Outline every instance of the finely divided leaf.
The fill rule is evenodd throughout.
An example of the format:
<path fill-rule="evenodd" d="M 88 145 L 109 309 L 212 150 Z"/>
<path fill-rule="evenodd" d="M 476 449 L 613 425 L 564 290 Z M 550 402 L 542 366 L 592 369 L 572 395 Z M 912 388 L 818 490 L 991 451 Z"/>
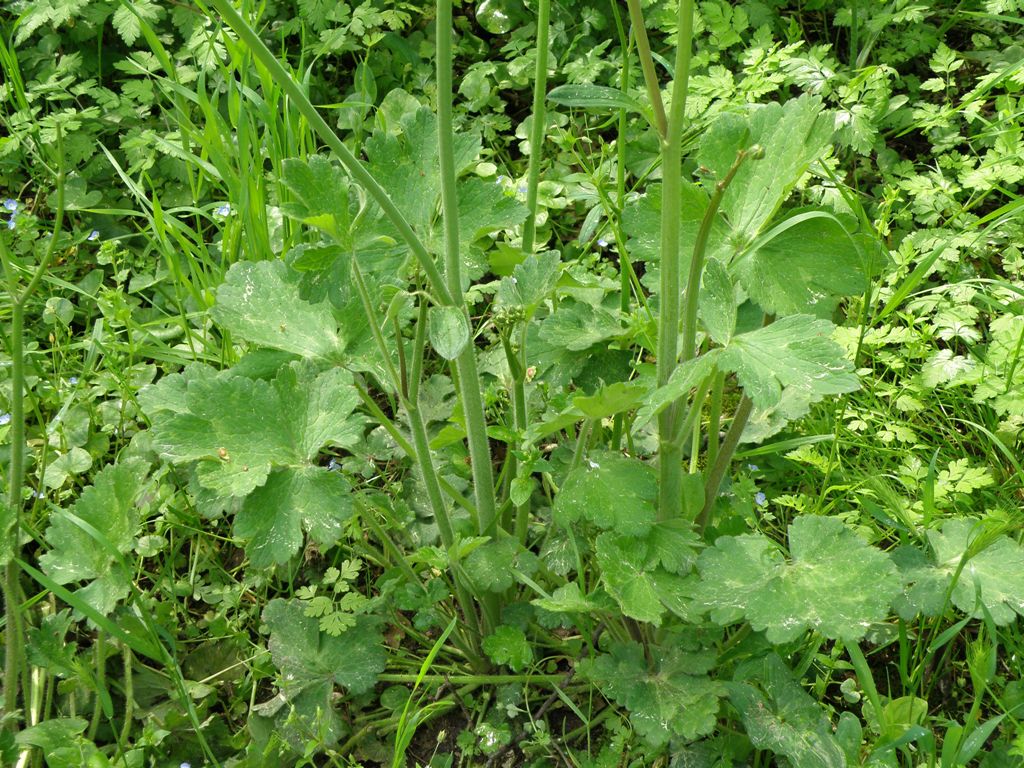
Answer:
<path fill-rule="evenodd" d="M 863 637 L 871 623 L 883 620 L 901 586 L 894 564 L 885 553 L 867 544 L 836 518 L 800 516 L 789 527 L 791 562 L 786 561 L 775 544 L 760 534 L 721 538 L 700 556 L 698 563 L 702 582 L 695 597 L 719 624 L 730 624 L 745 616 L 755 630 L 765 630 L 769 641 L 777 644 L 795 639 L 810 628 L 832 639 L 856 640 Z"/>
<path fill-rule="evenodd" d="M 257 345 L 285 351 L 308 358 L 334 359 L 343 345 L 329 305 L 325 303 L 311 304 L 301 298 L 298 283 L 299 275 L 281 261 L 239 262 L 232 266 L 217 293 L 217 303 L 212 312 L 214 319 L 238 338 Z"/>
<path fill-rule="evenodd" d="M 777 320 L 769 326 L 733 337 L 718 359 L 719 367 L 736 373 L 744 392 L 757 408 L 769 408 L 780 403 L 783 388 L 794 387 L 804 391 L 810 402 L 817 402 L 826 396 L 854 391 L 858 386 L 857 378 L 852 372 L 852 365 L 844 357 L 842 348 L 831 339 L 832 323 L 805 315 L 791 315 Z"/>

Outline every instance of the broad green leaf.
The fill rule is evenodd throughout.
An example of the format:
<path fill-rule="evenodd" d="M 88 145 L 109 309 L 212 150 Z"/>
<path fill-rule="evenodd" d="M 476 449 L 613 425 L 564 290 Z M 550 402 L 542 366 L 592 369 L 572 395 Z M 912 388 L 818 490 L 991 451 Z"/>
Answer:
<path fill-rule="evenodd" d="M 93 485 L 85 489 L 68 513 L 55 511 L 44 535 L 51 549 L 39 558 L 43 570 L 59 584 L 90 580 L 89 584 L 78 591 L 77 596 L 104 615 L 109 614 L 130 592 L 129 576 L 119 567 L 117 553 L 124 554 L 132 550 L 138 530 L 141 512 L 137 502 L 147 471 L 145 464 L 138 461 L 128 461 L 106 467 L 95 474 Z M 71 515 L 93 528 L 104 540 L 100 541 L 73 520 Z"/>
<path fill-rule="evenodd" d="M 43 475 L 43 484 L 52 489 L 61 488 L 69 478 L 80 474 L 88 470 L 92 465 L 92 458 L 88 452 L 82 448 L 73 445 L 67 452 L 58 455 L 48 463 Z"/>
<path fill-rule="evenodd" d="M 463 250 L 467 251 L 474 241 L 500 230 L 513 228 L 522 223 L 528 212 L 525 206 L 513 196 L 507 195 L 501 187 L 492 181 L 474 176 L 470 176 L 457 182 L 457 200 L 460 224 L 460 242 Z"/>
<path fill-rule="evenodd" d="M 569 526 L 581 519 L 589 521 L 599 528 L 627 535 L 642 536 L 650 529 L 656 519 L 657 475 L 655 470 L 640 460 L 605 451 L 595 451 L 581 465 L 568 474 L 554 502 L 554 518 L 560 525 Z"/>
<path fill-rule="evenodd" d="M 307 364 L 296 362 L 281 368 L 273 381 L 253 380 L 226 372 L 215 376 L 184 380 L 186 412 L 163 412 L 153 425 L 153 447 L 172 463 L 198 462 L 197 476 L 201 485 L 221 495 L 246 497 L 235 521 L 235 534 L 244 539 L 253 564 L 261 567 L 287 561 L 301 545 L 303 529 L 322 545 L 334 544 L 343 522 L 351 515 L 350 489 L 343 476 L 317 466 L 319 452 L 326 446 L 352 447 L 363 438 L 363 421 L 352 413 L 358 399 L 350 372 L 335 367 L 318 374 Z"/>
<path fill-rule="evenodd" d="M 311 721 L 302 725 L 312 727 L 312 718 L 319 712 L 328 726 L 330 735 L 336 738 L 342 729 L 334 704 L 334 686 L 341 686 L 356 695 L 369 691 L 376 683 L 378 674 L 384 670 L 386 659 L 378 618 L 370 616 L 359 616 L 354 626 L 335 638 L 320 631 L 318 619 L 306 616 L 303 602 L 296 600 L 273 599 L 263 611 L 263 620 L 271 634 L 268 645 L 274 664 L 281 673 L 281 697 Z"/>
<path fill-rule="evenodd" d="M 918 550 L 902 551 L 899 558 L 908 587 L 900 606 L 900 614 L 908 618 L 919 612 L 929 616 L 937 615 L 945 605 L 945 597 L 962 561 L 966 558 L 950 596 L 951 601 L 958 609 L 975 618 L 983 618 L 986 610 L 996 625 L 1003 626 L 1011 624 L 1024 614 L 1024 548 L 1007 535 L 991 536 L 978 521 L 967 519 L 949 519 L 944 522 L 940 531 L 930 530 L 926 533 L 932 552 L 930 557 Z"/>
<path fill-rule="evenodd" d="M 833 118 L 822 106 L 820 100 L 805 95 L 780 105 L 776 103 L 754 106 L 746 117 L 725 113 L 714 122 L 705 133 L 697 154 L 698 163 L 710 170 L 714 180 L 724 179 L 740 150 L 759 144 L 764 150 L 763 158 L 744 162 L 724 194 L 721 207 L 732 229 L 741 241 L 750 243 L 773 216 L 812 163 L 823 155 L 829 144 L 833 131 Z"/>
<path fill-rule="evenodd" d="M 571 351 L 583 351 L 593 346 L 623 335 L 625 331 L 615 315 L 602 307 L 574 301 L 566 301 L 561 304 L 558 309 L 540 324 L 540 336 L 551 345 Z"/>
<path fill-rule="evenodd" d="M 515 626 L 501 625 L 496 628 L 494 632 L 483 640 L 482 647 L 485 652 L 494 663 L 500 665 L 507 665 L 512 671 L 519 672 L 528 668 L 533 663 L 533 652 L 532 647 L 524 632 Z"/>
<path fill-rule="evenodd" d="M 253 566 L 259 568 L 286 563 L 302 546 L 304 531 L 324 549 L 338 542 L 344 522 L 353 514 L 351 487 L 342 474 L 320 467 L 308 467 L 273 471 L 263 486 L 257 488 L 246 497 L 235 519 L 233 534 L 245 542 L 246 552 Z"/>
<path fill-rule="evenodd" d="M 703 483 L 699 475 L 686 475 L 684 479 L 684 494 L 689 490 L 692 496 L 686 505 L 692 514 L 685 519 L 670 520 L 657 523 L 651 527 L 645 538 L 648 549 L 648 556 L 651 561 L 660 563 L 668 572 L 682 574 L 688 572 L 696 560 L 698 547 L 701 542 L 694 530 L 691 521 L 699 510 L 695 502 L 703 503 Z"/>
<path fill-rule="evenodd" d="M 648 667 L 643 647 L 636 643 L 613 643 L 608 652 L 593 659 L 582 659 L 576 666 L 582 677 L 594 683 L 604 695 L 629 711 L 631 723 L 648 744 L 655 748 L 664 747 L 674 736 L 688 741 L 711 732 L 716 724 L 720 698 L 726 692 L 723 685 L 707 678 L 706 673 L 715 665 L 714 653 L 689 648 L 687 644 L 674 637 L 672 641 L 651 648 L 652 664 Z"/>
<path fill-rule="evenodd" d="M 437 353 L 445 360 L 453 360 L 459 355 L 469 342 L 470 332 L 464 313 L 459 307 L 451 306 L 435 306 L 430 308 L 428 316 L 428 331 L 431 344 Z"/>
<path fill-rule="evenodd" d="M 732 266 L 741 284 L 765 312 L 778 315 L 809 314 L 824 318 L 830 317 L 840 297 L 863 293 L 867 285 L 864 250 L 877 247 L 869 239 L 849 234 L 835 216 L 822 211 L 812 211 L 796 215 L 780 223 L 753 248 L 744 253 Z"/>
<path fill-rule="evenodd" d="M 561 267 L 560 257 L 558 251 L 547 251 L 539 254 L 530 254 L 522 263 L 515 266 L 512 275 L 501 279 L 497 295 L 498 304 L 508 307 L 524 307 L 528 319 L 534 311 L 546 299 L 555 286 Z"/>
<path fill-rule="evenodd" d="M 665 611 L 656 588 L 648 563 L 648 548 L 644 542 L 604 532 L 596 539 L 596 559 L 601 571 L 602 583 L 618 604 L 626 616 L 658 626 Z"/>
<path fill-rule="evenodd" d="M 697 562 L 702 582 L 695 597 L 720 625 L 733 623 L 745 616 L 755 630 L 765 630 L 769 641 L 776 644 L 794 640 L 810 628 L 832 639 L 857 640 L 864 636 L 871 623 L 883 620 L 901 586 L 894 563 L 885 553 L 867 544 L 838 519 L 805 515 L 796 518 L 789 528 L 791 562 L 787 562 L 776 544 L 760 534 L 718 538 L 714 547 L 704 551 Z"/>
<path fill-rule="evenodd" d="M 351 247 L 350 181 L 346 173 L 326 156 L 314 155 L 305 161 L 298 159 L 287 159 L 283 161 L 281 181 L 298 200 L 283 204 L 282 209 L 285 214 L 306 224 L 317 228 L 332 236 L 342 246 Z"/>
<path fill-rule="evenodd" d="M 628 111 L 642 113 L 643 108 L 640 102 L 619 89 L 591 84 L 566 84 L 552 89 L 547 95 L 547 100 L 558 105 L 588 109 L 624 109 Z"/>
<path fill-rule="evenodd" d="M 529 576 L 536 572 L 538 565 L 536 555 L 526 550 L 522 550 L 515 539 L 507 538 L 501 540 L 488 542 L 473 550 L 463 563 L 463 568 L 476 590 L 495 592 L 501 592 L 512 586 L 515 580 L 515 571 Z"/>
<path fill-rule="evenodd" d="M 581 395 L 573 398 L 573 403 L 587 418 L 596 419 L 608 418 L 617 414 L 634 410 L 645 401 L 648 389 L 645 385 L 622 382 L 616 382 L 602 388 L 593 395 Z"/>
<path fill-rule="evenodd" d="M 834 327 L 831 322 L 804 315 L 791 315 L 777 320 L 769 326 L 735 336 L 717 359 L 720 368 L 735 372 L 745 393 L 757 408 L 769 408 L 780 403 L 783 388 L 794 387 L 804 391 L 811 402 L 817 402 L 826 396 L 854 391 L 859 386 L 851 364 L 844 356 L 842 348 L 830 338 Z"/>
<path fill-rule="evenodd" d="M 436 118 L 429 108 L 421 107 L 415 111 L 402 116 L 397 134 L 378 129 L 366 140 L 364 148 L 369 160 L 368 169 L 389 194 L 395 204 L 414 228 L 426 235 L 435 216 L 440 195 L 440 174 L 437 151 L 438 144 Z M 463 171 L 479 154 L 481 140 L 476 134 L 456 134 L 454 145 L 456 173 Z"/>
<path fill-rule="evenodd" d="M 728 684 L 729 698 L 740 714 L 748 736 L 755 747 L 788 757 L 792 764 L 804 768 L 845 768 L 847 764 L 845 755 L 832 731 L 831 724 L 821 708 L 792 677 L 791 672 L 776 655 L 772 654 L 763 659 L 741 665 L 737 673 L 735 682 Z"/>
<path fill-rule="evenodd" d="M 699 296 L 699 313 L 704 326 L 712 340 L 722 345 L 727 344 L 735 329 L 737 308 L 732 280 L 725 266 L 718 259 L 712 258 L 706 262 L 701 280 L 701 290 Z"/>
<path fill-rule="evenodd" d="M 342 346 L 336 323 L 327 303 L 311 304 L 299 298 L 298 274 L 281 261 L 239 262 L 232 266 L 217 293 L 217 303 L 212 311 L 213 318 L 238 338 L 257 345 L 289 352 L 308 358 L 335 359 Z"/>
<path fill-rule="evenodd" d="M 320 632 L 316 618 L 305 616 L 305 605 L 299 600 L 273 599 L 263 611 L 263 620 L 270 632 L 269 649 L 275 665 L 283 674 L 285 693 L 313 684 L 341 685 L 353 694 L 365 693 L 376 684 L 377 675 L 384 669 L 386 657 L 379 628 L 379 621 L 376 617 L 365 615 L 357 617 L 356 625 L 338 637 L 332 637 Z"/>

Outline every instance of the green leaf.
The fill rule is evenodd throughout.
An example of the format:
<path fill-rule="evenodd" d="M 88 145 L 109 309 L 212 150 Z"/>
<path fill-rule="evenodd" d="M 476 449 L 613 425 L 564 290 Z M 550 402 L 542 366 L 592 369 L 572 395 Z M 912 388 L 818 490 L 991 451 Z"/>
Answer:
<path fill-rule="evenodd" d="M 507 195 L 501 187 L 492 181 L 474 176 L 470 176 L 459 181 L 457 185 L 457 201 L 460 224 L 460 243 L 463 251 L 467 253 L 470 247 L 476 240 L 500 230 L 513 228 L 522 223 L 528 212 L 526 207 L 513 196 Z"/>
<path fill-rule="evenodd" d="M 436 213 L 440 194 L 440 174 L 437 156 L 437 131 L 436 118 L 429 108 L 421 107 L 413 112 L 403 115 L 398 126 L 391 126 L 400 130 L 398 134 L 379 128 L 365 142 L 364 149 L 369 160 L 368 169 L 379 183 L 387 190 L 393 201 L 412 226 L 425 235 L 429 233 Z M 455 138 L 455 171 L 460 173 L 478 156 L 481 145 L 479 136 L 472 134 L 457 134 Z"/>
<path fill-rule="evenodd" d="M 820 100 L 805 95 L 788 101 L 783 106 L 776 103 L 752 107 L 747 117 L 726 113 L 719 117 L 704 134 L 696 158 L 699 163 L 708 169 L 716 180 L 724 179 L 740 151 L 759 143 L 764 151 L 763 159 L 745 161 L 724 193 L 721 208 L 734 232 L 742 241 L 751 242 L 776 212 L 811 164 L 823 155 L 829 144 L 833 130 L 833 118 L 822 106 Z"/>
<path fill-rule="evenodd" d="M 810 628 L 830 638 L 854 641 L 864 636 L 871 623 L 884 620 L 893 599 L 900 590 L 900 582 L 894 564 L 886 554 L 866 543 L 836 518 L 800 516 L 789 527 L 791 562 L 786 561 L 776 544 L 760 534 L 718 538 L 714 547 L 704 551 L 698 560 L 701 582 L 695 600 L 711 613 L 711 618 L 720 625 L 732 624 L 745 615 L 755 630 L 765 630 L 769 641 L 776 644 L 794 640 Z"/>
<path fill-rule="evenodd" d="M 515 626 L 501 625 L 496 628 L 494 632 L 483 640 L 482 647 L 485 652 L 494 663 L 500 665 L 507 665 L 511 670 L 518 672 L 527 668 L 533 663 L 533 654 L 532 647 L 524 632 Z"/>
<path fill-rule="evenodd" d="M 459 307 L 451 306 L 434 306 L 429 309 L 428 320 L 428 333 L 431 344 L 437 353 L 446 360 L 453 360 L 465 349 L 470 337 L 470 331 L 464 313 Z"/>
<path fill-rule="evenodd" d="M 235 519 L 233 534 L 243 541 L 252 566 L 262 568 L 287 562 L 302 546 L 304 530 L 323 548 L 334 545 L 340 537 L 343 525 L 353 514 L 351 487 L 342 474 L 324 468 L 311 467 L 273 471 L 264 486 L 256 489 L 246 497 Z"/>
<path fill-rule="evenodd" d="M 335 367 L 318 374 L 307 364 L 296 362 L 281 368 L 273 382 L 253 380 L 226 372 L 215 376 L 184 380 L 186 412 L 166 413 L 153 424 L 153 447 L 173 463 L 198 461 L 199 484 L 222 495 L 246 497 L 235 521 L 235 535 L 248 540 L 246 548 L 254 565 L 263 566 L 285 562 L 301 546 L 303 529 L 323 546 L 335 543 L 342 523 L 351 515 L 350 487 L 342 475 L 317 466 L 317 456 L 325 446 L 353 447 L 362 438 L 363 421 L 352 413 L 358 399 L 350 372 Z"/>
<path fill-rule="evenodd" d="M 549 344 L 572 351 L 583 351 L 593 346 L 623 335 L 625 332 L 616 316 L 603 308 L 580 302 L 566 301 L 561 304 L 557 310 L 540 324 L 540 335 Z"/>
<path fill-rule="evenodd" d="M 960 610 L 977 619 L 984 618 L 986 611 L 997 626 L 1007 626 L 1024 614 L 1024 547 L 1006 535 L 994 535 L 973 519 L 949 519 L 944 522 L 940 531 L 930 530 L 926 533 L 932 552 L 930 557 L 917 550 L 903 551 L 899 559 L 909 586 L 901 603 L 901 614 L 908 618 L 919 612 L 932 616 L 937 615 L 945 605 L 945 597 L 962 561 L 966 558 L 950 596 L 952 603 Z"/>
<path fill-rule="evenodd" d="M 601 388 L 595 395 L 581 395 L 573 398 L 573 403 L 587 418 L 596 419 L 608 418 L 617 414 L 634 410 L 645 401 L 648 393 L 648 386 L 623 382 L 616 382 Z"/>
<path fill-rule="evenodd" d="M 247 262 L 238 262 L 232 266 L 217 293 L 217 303 L 211 312 L 215 320 L 240 339 L 261 346 L 288 352 L 308 358 L 335 359 L 343 345 L 330 307 L 325 303 L 311 304 L 300 297 L 297 273 L 280 261 Z"/>
<path fill-rule="evenodd" d="M 735 336 L 717 359 L 719 367 L 736 373 L 744 392 L 757 408 L 769 408 L 780 403 L 783 388 L 794 387 L 803 391 L 811 402 L 818 402 L 826 396 L 854 391 L 859 386 L 851 364 L 844 356 L 842 348 L 830 338 L 834 327 L 830 322 L 805 315 L 791 315 L 777 320 L 769 326 Z"/>
<path fill-rule="evenodd" d="M 621 534 L 639 536 L 645 534 L 656 520 L 657 474 L 655 470 L 637 459 L 606 451 L 595 451 L 578 467 L 568 474 L 554 503 L 554 520 L 566 528 L 582 518 L 602 529 L 611 529 Z"/>
<path fill-rule="evenodd" d="M 95 474 L 93 485 L 85 489 L 68 513 L 55 512 L 44 535 L 51 549 L 39 558 L 43 570 L 59 584 L 90 580 L 90 584 L 78 591 L 77 596 L 106 616 L 130 593 L 129 577 L 118 565 L 118 553 L 124 554 L 132 550 L 140 521 L 140 508 L 136 502 L 144 487 L 143 482 L 147 473 L 147 465 L 138 461 L 129 461 L 105 467 Z M 103 541 L 97 540 L 89 531 L 78 525 L 72 515 L 103 536 Z"/>
<path fill-rule="evenodd" d="M 699 296 L 699 312 L 705 328 L 712 340 L 721 345 L 727 344 L 735 329 L 737 308 L 732 280 L 725 266 L 718 259 L 712 258 L 706 261 L 701 280 L 701 290 Z"/>
<path fill-rule="evenodd" d="M 593 659 L 581 659 L 576 666 L 582 677 L 596 684 L 604 695 L 629 711 L 631 724 L 652 748 L 662 748 L 673 736 L 688 740 L 710 733 L 716 725 L 720 698 L 725 692 L 724 686 L 706 677 L 706 672 L 714 666 L 714 653 L 689 648 L 690 643 L 668 642 L 651 648 L 652 666 L 648 668 L 643 647 L 636 643 L 614 643 L 608 652 Z"/>
<path fill-rule="evenodd" d="M 605 533 L 597 537 L 595 544 L 597 561 L 601 571 L 602 584 L 617 602 L 625 616 L 659 626 L 664 609 L 648 566 L 647 546 L 644 542 Z"/>
<path fill-rule="evenodd" d="M 275 665 L 282 673 L 286 695 L 310 685 L 326 684 L 328 691 L 336 684 L 344 687 L 354 694 L 365 693 L 376 684 L 378 674 L 383 671 L 386 659 L 378 619 L 372 616 L 359 616 L 355 626 L 337 638 L 327 636 L 319 630 L 317 618 L 305 616 L 305 605 L 299 600 L 273 599 L 263 611 L 263 620 L 270 632 L 269 649 Z"/>
<path fill-rule="evenodd" d="M 778 315 L 810 314 L 825 318 L 830 317 L 840 297 L 864 293 L 867 285 L 864 250 L 877 246 L 868 239 L 849 234 L 834 215 L 821 211 L 812 211 L 796 215 L 782 222 L 737 260 L 733 266 L 741 285 L 765 312 Z"/>
<path fill-rule="evenodd" d="M 501 592 L 511 587 L 514 582 L 512 572 L 518 548 L 517 543 L 509 538 L 501 541 L 490 541 L 473 550 L 464 563 L 464 569 L 475 589 L 482 591 Z"/>
<path fill-rule="evenodd" d="M 532 600 L 531 604 L 555 613 L 593 613 L 597 611 L 608 610 L 612 608 L 611 602 L 599 591 L 593 595 L 584 596 L 577 582 L 569 582 L 554 590 L 549 598 L 540 598 Z"/>
<path fill-rule="evenodd" d="M 644 406 L 639 409 L 634 423 L 636 427 L 643 426 L 673 403 L 686 395 L 712 373 L 717 363 L 721 350 L 715 349 L 676 366 L 666 384 L 650 393 Z"/>
<path fill-rule="evenodd" d="M 341 246 L 351 247 L 351 235 L 352 213 L 350 207 L 350 182 L 346 173 L 326 156 L 314 155 L 304 161 L 299 159 L 287 159 L 283 161 L 281 182 L 296 196 L 297 201 L 283 204 L 282 211 L 290 217 L 321 230 L 333 237 Z"/>
<path fill-rule="evenodd" d="M 59 455 L 47 464 L 43 476 L 43 482 L 46 487 L 53 489 L 62 487 L 69 478 L 76 476 L 88 470 L 92 465 L 92 458 L 88 452 L 82 448 L 72 447 L 66 452 Z"/>
<path fill-rule="evenodd" d="M 588 109 L 610 109 L 615 110 L 622 109 L 632 112 L 643 113 L 643 108 L 640 102 L 618 89 L 590 84 L 566 84 L 552 89 L 547 95 L 547 100 L 558 105 Z"/>
<path fill-rule="evenodd" d="M 498 304 L 508 307 L 520 306 L 526 309 L 527 319 L 533 312 L 549 295 L 555 286 L 561 269 L 560 257 L 558 251 L 548 251 L 538 254 L 530 254 L 522 263 L 515 266 L 512 275 L 501 279 L 497 295 Z"/>
<path fill-rule="evenodd" d="M 755 747 L 788 757 L 793 765 L 809 768 L 845 768 L 847 764 L 845 754 L 833 734 L 831 725 L 821 708 L 793 678 L 791 672 L 776 655 L 771 654 L 763 659 L 741 665 L 736 674 L 736 681 L 728 685 L 730 700 L 739 712 L 744 724 L 747 735 Z"/>
<path fill-rule="evenodd" d="M 318 618 L 305 616 L 303 602 L 296 600 L 273 599 L 263 611 L 263 620 L 270 633 L 269 648 L 273 662 L 281 674 L 281 698 L 292 706 L 308 731 L 321 734 L 314 719 L 319 718 L 326 729 L 327 742 L 332 743 L 344 730 L 334 704 L 334 687 L 341 686 L 356 695 L 369 691 L 376 683 L 378 674 L 384 670 L 386 659 L 378 618 L 370 616 L 359 616 L 353 627 L 336 637 L 320 632 Z M 259 714 L 274 715 L 279 705 L 272 707 L 263 704 Z"/>

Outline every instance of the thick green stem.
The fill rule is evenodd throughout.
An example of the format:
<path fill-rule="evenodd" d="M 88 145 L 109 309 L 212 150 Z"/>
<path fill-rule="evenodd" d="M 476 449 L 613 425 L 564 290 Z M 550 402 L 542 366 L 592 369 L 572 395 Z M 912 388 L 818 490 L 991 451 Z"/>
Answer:
<path fill-rule="evenodd" d="M 547 74 L 550 0 L 538 0 L 536 62 L 530 135 L 530 153 L 527 183 L 527 202 L 528 215 L 523 227 L 522 249 L 527 255 L 533 251 L 536 228 L 537 202 L 540 166 L 542 155 L 541 149 L 544 141 L 546 116 L 545 106 Z"/>
<path fill-rule="evenodd" d="M 681 147 L 691 52 L 694 0 L 680 0 L 678 12 L 678 41 L 675 76 L 667 128 L 661 143 L 662 171 L 663 178 L 662 193 L 660 265 L 661 273 L 657 381 L 659 386 L 664 386 L 678 363 L 678 342 L 680 315 L 680 276 Z M 676 519 L 682 515 L 682 451 L 675 443 L 675 432 L 679 417 L 677 404 L 673 404 L 659 415 L 659 520 Z M 630 0 L 631 12 L 637 0 Z M 638 49 L 640 45 L 639 29 L 637 30 Z"/>
<path fill-rule="evenodd" d="M 210 0 L 222 18 L 249 48 L 273 79 L 323 142 L 334 152 L 348 172 L 370 195 L 381 208 L 387 218 L 396 228 L 422 269 L 432 290 L 445 304 L 456 305 L 456 300 L 448 290 L 435 262 L 409 223 L 384 189 L 344 144 L 312 104 L 305 92 L 228 0 Z"/>
<path fill-rule="evenodd" d="M 437 33 L 436 74 L 437 84 L 439 153 L 441 177 L 441 194 L 445 248 L 445 276 L 447 293 L 453 305 L 462 308 L 467 325 L 471 322 L 463 300 L 459 246 L 459 225 L 455 184 L 454 135 L 452 120 L 452 0 L 437 0 Z M 458 385 L 465 421 L 480 535 L 493 535 L 497 526 L 497 514 L 493 471 L 482 398 L 482 388 L 477 368 L 474 344 L 468 343 L 456 360 Z"/>

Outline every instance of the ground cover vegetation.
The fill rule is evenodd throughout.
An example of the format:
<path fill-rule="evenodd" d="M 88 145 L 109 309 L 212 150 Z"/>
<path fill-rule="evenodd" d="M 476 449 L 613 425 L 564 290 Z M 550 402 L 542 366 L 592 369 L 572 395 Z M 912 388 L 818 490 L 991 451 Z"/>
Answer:
<path fill-rule="evenodd" d="M 545 0 L 158 3 L 151 0 L 0 1 L 0 257 L 3 263 L 0 445 L 4 663 L 0 763 L 21 766 L 797 766 L 1015 766 L 1024 763 L 1022 472 L 1024 409 L 1023 4 L 1019 1 Z"/>

